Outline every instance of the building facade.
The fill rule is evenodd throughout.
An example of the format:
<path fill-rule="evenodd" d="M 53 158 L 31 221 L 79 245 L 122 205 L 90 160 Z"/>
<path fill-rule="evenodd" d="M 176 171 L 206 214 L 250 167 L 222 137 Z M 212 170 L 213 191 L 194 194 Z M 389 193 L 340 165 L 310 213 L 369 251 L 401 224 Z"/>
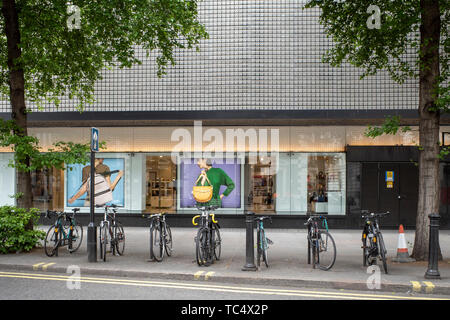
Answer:
<path fill-rule="evenodd" d="M 331 227 L 360 227 L 360 210 L 390 211 L 392 215 L 383 223 L 388 227 L 397 227 L 401 223 L 408 227 L 414 227 L 418 192 L 418 82 L 412 78 L 401 85 L 394 83 L 385 72 L 360 80 L 363 71 L 346 64 L 336 69 L 322 62 L 322 57 L 332 45 L 318 22 L 319 9 L 302 9 L 304 2 L 291 0 L 269 1 L 220 1 L 206 0 L 199 3 L 199 17 L 207 29 L 210 38 L 201 42 L 200 51 L 177 51 L 175 58 L 177 65 L 168 68 L 167 73 L 161 80 L 156 75 L 155 53 L 147 57 L 143 49 L 136 47 L 136 55 L 144 63 L 131 69 L 105 70 L 96 87 L 96 101 L 81 113 L 76 108 L 77 102 L 64 97 L 59 108 L 49 104 L 41 112 L 30 103 L 29 132 L 40 139 L 45 152 L 56 141 L 89 142 L 91 126 L 99 128 L 101 141 L 105 141 L 107 148 L 97 155 L 115 186 L 113 196 L 123 218 L 128 217 L 131 224 L 141 225 L 141 213 L 170 212 L 178 225 L 188 225 L 195 210 L 191 190 L 200 170 L 196 164 L 198 157 L 211 157 L 214 166 L 222 168 L 234 182 L 234 189 L 223 200 L 218 213 L 226 226 L 243 226 L 243 216 L 247 211 L 278 216 L 273 226 L 288 227 L 301 227 L 308 213 L 328 214 Z M 42 210 L 53 209 L 69 210 L 75 206 L 87 214 L 89 209 L 84 202 L 86 195 L 76 196 L 85 178 L 82 165 L 64 171 L 52 170 L 33 172 L 33 189 L 34 205 Z M 1 183 L 0 204 L 13 204 L 15 173 L 7 164 L 12 158 L 11 149 L 0 149 Z M 364 135 L 368 125 L 380 124 L 387 115 L 400 115 L 411 131 L 372 139 Z M 448 227 L 450 222 L 448 208 L 449 165 L 444 160 L 441 165 L 441 206 L 442 224 Z M 0 117 L 10 118 L 9 100 L 5 98 L 0 104 Z M 450 130 L 450 122 L 443 117 L 441 129 L 443 136 Z M 414 60 L 412 51 L 408 58 Z"/>

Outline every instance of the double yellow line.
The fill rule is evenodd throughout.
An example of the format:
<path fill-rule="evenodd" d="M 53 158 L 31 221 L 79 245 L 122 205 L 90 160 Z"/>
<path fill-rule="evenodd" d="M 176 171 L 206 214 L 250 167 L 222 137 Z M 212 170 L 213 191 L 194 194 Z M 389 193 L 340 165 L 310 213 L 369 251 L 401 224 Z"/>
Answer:
<path fill-rule="evenodd" d="M 246 293 L 251 294 L 306 297 L 313 298 L 338 299 L 375 300 L 397 300 L 401 299 L 414 300 L 449 300 L 447 299 L 441 299 L 421 297 L 401 296 L 374 294 L 353 293 L 339 292 L 333 292 L 306 290 L 270 289 L 265 288 L 245 287 L 218 285 L 192 283 L 184 283 L 156 281 L 125 279 L 118 279 L 91 277 L 80 277 L 79 281 L 85 283 L 109 284 L 146 287 L 153 287 L 179 289 L 222 292 L 237 293 L 241 294 Z M 34 273 L 4 272 L 0 272 L 0 278 L 16 278 L 40 280 L 61 281 L 69 281 L 73 282 L 76 279 L 71 275 L 54 275 Z"/>

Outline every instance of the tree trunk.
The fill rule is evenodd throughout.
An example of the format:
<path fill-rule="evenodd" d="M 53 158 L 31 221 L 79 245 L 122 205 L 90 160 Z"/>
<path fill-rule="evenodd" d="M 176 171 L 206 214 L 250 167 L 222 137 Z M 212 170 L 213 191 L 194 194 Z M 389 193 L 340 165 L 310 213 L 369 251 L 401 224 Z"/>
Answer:
<path fill-rule="evenodd" d="M 422 11 L 422 23 L 420 27 L 421 54 L 421 63 L 419 77 L 420 84 L 419 99 L 419 113 L 420 119 L 419 128 L 420 144 L 421 148 L 419 156 L 419 190 L 418 209 L 416 223 L 416 229 L 414 246 L 412 256 L 417 260 L 427 260 L 429 251 L 429 220 L 428 215 L 432 213 L 439 213 L 440 193 L 439 182 L 439 159 L 437 156 L 439 153 L 439 125 L 440 115 L 438 110 L 431 110 L 436 107 L 435 102 L 437 97 L 434 95 L 440 70 L 439 69 L 440 16 L 439 0 L 421 0 L 420 3 Z"/>
<path fill-rule="evenodd" d="M 15 132 L 15 134 L 24 136 L 28 135 L 27 130 L 27 112 L 25 102 L 25 95 L 24 90 L 25 86 L 24 73 L 23 68 L 17 60 L 21 57 L 20 40 L 20 33 L 18 15 L 16 4 L 14 0 L 3 0 L 2 13 L 5 20 L 5 34 L 7 38 L 8 62 L 9 75 L 10 95 L 12 117 L 21 130 Z M 23 193 L 22 197 L 18 198 L 17 202 L 17 206 L 28 209 L 32 207 L 31 176 L 30 172 L 22 172 L 16 169 L 17 182 L 16 193 Z M 23 163 L 28 166 L 31 159 L 25 158 Z"/>

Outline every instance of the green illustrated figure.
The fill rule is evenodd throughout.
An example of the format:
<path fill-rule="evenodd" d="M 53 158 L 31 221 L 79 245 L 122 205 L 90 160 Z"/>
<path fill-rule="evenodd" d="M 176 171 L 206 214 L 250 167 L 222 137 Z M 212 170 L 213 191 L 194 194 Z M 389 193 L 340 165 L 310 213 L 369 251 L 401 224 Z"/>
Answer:
<path fill-rule="evenodd" d="M 213 193 L 212 197 L 210 201 L 205 203 L 198 203 L 196 204 L 207 206 L 214 206 L 221 207 L 222 201 L 221 201 L 224 196 L 228 196 L 233 190 L 235 188 L 235 184 L 231 178 L 226 174 L 224 170 L 220 168 L 216 168 L 212 167 L 212 161 L 209 159 L 199 159 L 197 164 L 202 171 L 201 175 L 205 173 L 210 183 L 213 187 Z M 204 176 L 197 182 L 197 186 L 205 185 L 209 185 Z M 227 187 L 225 191 L 220 195 L 220 187 L 223 185 Z"/>

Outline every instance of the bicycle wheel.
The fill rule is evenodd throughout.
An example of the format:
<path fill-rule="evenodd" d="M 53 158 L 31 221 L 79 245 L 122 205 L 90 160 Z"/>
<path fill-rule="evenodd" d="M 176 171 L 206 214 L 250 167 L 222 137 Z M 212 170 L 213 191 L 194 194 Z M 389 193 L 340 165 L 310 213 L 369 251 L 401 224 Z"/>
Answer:
<path fill-rule="evenodd" d="M 268 259 L 268 246 L 267 239 L 265 234 L 265 230 L 261 230 L 261 242 L 262 258 L 267 268 L 268 266 L 269 268 Z"/>
<path fill-rule="evenodd" d="M 204 228 L 200 228 L 198 231 L 196 239 L 196 259 L 197 263 L 199 266 L 206 265 L 208 262 L 208 243 L 207 245 L 208 239 L 208 229 Z"/>
<path fill-rule="evenodd" d="M 119 255 L 123 255 L 125 246 L 125 235 L 123 227 L 121 223 L 116 221 L 116 223 L 113 227 L 114 244 L 116 250 Z"/>
<path fill-rule="evenodd" d="M 165 222 L 165 249 L 167 256 L 171 256 L 171 255 L 173 251 L 173 246 L 171 230 L 169 226 Z"/>
<path fill-rule="evenodd" d="M 318 259 L 319 255 L 318 254 L 318 232 L 316 235 L 316 232 L 312 230 L 311 229 L 308 235 L 308 239 L 310 251 L 309 254 L 310 255 L 312 256 L 312 260 L 311 262 L 313 269 L 315 269 L 319 262 Z M 308 260 L 310 257 L 311 256 L 308 256 Z"/>
<path fill-rule="evenodd" d="M 213 233 L 214 233 L 213 237 L 214 241 L 213 240 L 214 250 L 214 256 L 216 260 L 220 260 L 221 252 L 221 237 L 219 229 L 217 226 L 214 226 L 213 229 Z"/>
<path fill-rule="evenodd" d="M 69 251 L 72 253 L 78 250 L 81 245 L 83 238 L 83 228 L 81 224 L 77 222 L 75 222 L 74 226 L 73 224 L 72 236 L 72 240 L 71 238 L 72 244 L 72 249 Z"/>
<path fill-rule="evenodd" d="M 161 227 L 159 223 L 156 223 L 156 225 L 153 221 L 152 224 L 150 228 L 150 252 L 151 258 L 155 259 L 156 261 L 161 262 L 163 258 L 164 252 L 164 245 L 161 233 Z"/>
<path fill-rule="evenodd" d="M 335 262 L 336 256 L 336 248 L 334 240 L 332 236 L 326 231 L 319 230 L 318 235 L 316 251 L 317 253 L 317 261 L 318 265 L 321 270 L 328 270 L 332 268 Z"/>
<path fill-rule="evenodd" d="M 99 237 L 100 253 L 100 259 L 104 261 L 106 261 L 106 254 L 107 240 L 108 234 L 107 236 L 108 230 L 107 225 L 105 224 L 100 227 Z"/>
<path fill-rule="evenodd" d="M 369 250 L 367 246 L 367 234 L 363 233 L 362 239 L 363 259 L 363 265 L 364 267 L 368 266 L 369 262 Z"/>
<path fill-rule="evenodd" d="M 308 229 L 307 242 L 307 263 L 310 264 L 311 264 L 311 258 L 312 246 L 311 244 L 310 233 Z"/>
<path fill-rule="evenodd" d="M 381 233 L 378 233 L 377 238 L 379 246 L 379 251 L 381 258 L 385 274 L 388 274 L 386 256 L 386 250 L 383 238 Z"/>
<path fill-rule="evenodd" d="M 257 231 L 257 238 L 256 236 L 257 242 L 256 246 L 257 250 L 256 263 L 258 270 L 260 267 L 262 254 L 261 249 L 261 241 L 260 230 L 258 226 Z"/>
<path fill-rule="evenodd" d="M 44 241 L 44 250 L 46 254 L 48 257 L 52 257 L 56 252 L 57 247 L 58 249 L 59 243 L 59 233 L 55 231 L 55 226 L 51 226 L 48 231 L 46 235 L 46 237 Z"/>

